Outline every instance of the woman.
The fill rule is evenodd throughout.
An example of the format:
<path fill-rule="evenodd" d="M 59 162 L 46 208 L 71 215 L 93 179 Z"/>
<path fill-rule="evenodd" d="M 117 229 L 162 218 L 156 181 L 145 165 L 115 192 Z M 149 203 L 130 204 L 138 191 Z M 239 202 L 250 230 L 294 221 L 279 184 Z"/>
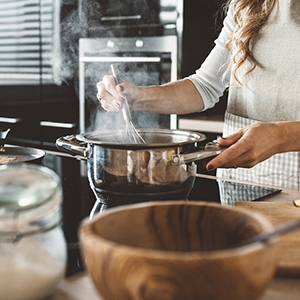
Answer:
<path fill-rule="evenodd" d="M 112 76 L 106 76 L 98 84 L 98 98 L 106 111 L 120 111 L 125 94 L 131 104 L 133 110 L 142 110 L 151 112 L 183 114 L 206 110 L 214 106 L 227 86 L 229 86 L 228 106 L 225 117 L 223 137 L 217 137 L 220 145 L 231 146 L 207 164 L 208 171 L 219 168 L 217 176 L 294 188 L 300 188 L 300 170 L 300 105 L 300 17 L 300 0 L 233 0 L 228 3 L 228 14 L 224 21 L 224 26 L 214 48 L 196 74 L 176 82 L 160 86 L 144 87 L 137 87 L 125 81 L 116 88 Z"/>

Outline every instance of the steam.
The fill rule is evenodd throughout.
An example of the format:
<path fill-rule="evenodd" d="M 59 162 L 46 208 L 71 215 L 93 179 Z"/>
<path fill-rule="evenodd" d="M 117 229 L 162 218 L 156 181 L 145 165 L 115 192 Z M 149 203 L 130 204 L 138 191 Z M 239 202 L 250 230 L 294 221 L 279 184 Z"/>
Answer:
<path fill-rule="evenodd" d="M 57 39 L 60 39 L 61 44 L 60 65 L 59 73 L 61 81 L 73 85 L 79 99 L 79 42 L 80 38 L 89 38 L 88 33 L 97 28 L 97 33 L 99 37 L 104 36 L 114 37 L 114 31 L 107 26 L 102 28 L 103 32 L 99 32 L 100 24 L 99 24 L 104 8 L 107 15 L 114 11 L 119 11 L 122 15 L 122 8 L 127 7 L 134 11 L 135 9 L 134 5 L 140 6 L 143 5 L 150 10 L 152 8 L 148 6 L 149 1 L 145 0 L 137 1 L 109 1 L 81 0 L 79 10 L 75 9 L 67 14 L 62 21 L 60 29 L 60 33 Z M 103 76 L 107 74 L 111 74 L 110 63 L 85 63 L 85 99 L 87 108 L 90 114 L 89 122 L 86 131 L 93 131 L 107 129 L 125 129 L 125 123 L 122 114 L 110 113 L 103 110 L 96 96 L 97 92 L 97 82 L 102 80 Z M 157 84 L 159 80 L 157 72 L 149 71 L 146 66 L 138 65 L 133 68 L 127 64 L 121 71 L 121 76 L 125 79 L 137 85 L 150 85 Z M 140 112 L 132 112 L 134 127 L 141 128 L 149 128 L 158 127 L 158 121 L 159 115 Z M 78 0 L 61 0 L 62 7 L 66 5 L 76 5 Z M 118 4 L 120 9 L 116 8 Z M 88 20 L 85 16 L 89 16 Z"/>
<path fill-rule="evenodd" d="M 77 10 L 73 10 L 65 17 L 61 23 L 60 33 L 57 39 L 60 39 L 61 45 L 61 63 L 60 74 L 61 80 L 69 84 L 72 79 L 78 80 L 79 60 L 79 39 L 85 37 L 86 25 L 83 19 L 79 14 Z"/>

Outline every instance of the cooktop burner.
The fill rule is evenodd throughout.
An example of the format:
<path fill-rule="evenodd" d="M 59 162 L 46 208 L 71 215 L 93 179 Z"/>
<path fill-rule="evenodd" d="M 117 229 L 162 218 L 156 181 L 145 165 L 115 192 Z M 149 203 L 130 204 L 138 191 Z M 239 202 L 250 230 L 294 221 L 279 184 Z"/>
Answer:
<path fill-rule="evenodd" d="M 82 271 L 84 267 L 80 257 L 80 250 L 78 244 L 78 240 L 77 233 L 80 222 L 85 218 L 89 218 L 102 211 L 108 208 L 98 201 L 89 185 L 86 170 L 86 161 L 64 154 L 56 152 L 47 152 L 42 164 L 47 167 L 55 171 L 60 177 L 63 190 L 63 196 L 64 198 L 62 207 L 63 215 L 63 229 L 68 245 L 68 261 L 67 276 Z M 188 197 L 187 201 L 204 201 L 215 202 L 227 205 L 234 205 L 234 201 L 253 201 L 263 199 L 273 194 L 282 191 L 279 189 L 269 188 L 220 180 L 216 180 L 215 177 L 204 174 L 197 174 L 194 185 Z"/>

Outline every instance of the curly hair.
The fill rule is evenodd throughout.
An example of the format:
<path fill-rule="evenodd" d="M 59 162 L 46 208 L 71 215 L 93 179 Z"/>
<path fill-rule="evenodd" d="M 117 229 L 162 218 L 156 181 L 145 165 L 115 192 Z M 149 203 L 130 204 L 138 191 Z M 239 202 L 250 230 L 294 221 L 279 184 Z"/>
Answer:
<path fill-rule="evenodd" d="M 234 1 L 234 13 L 233 18 L 236 25 L 235 30 L 230 34 L 226 44 L 226 48 L 230 56 L 230 59 L 227 70 L 231 70 L 232 73 L 237 82 L 240 83 L 238 72 L 239 68 L 248 60 L 252 63 L 252 67 L 243 76 L 247 75 L 254 70 L 257 65 L 257 61 L 253 55 L 250 44 L 252 38 L 266 22 L 277 1 L 277 0 L 230 0 L 226 3 L 225 8 L 228 9 L 229 4 Z"/>

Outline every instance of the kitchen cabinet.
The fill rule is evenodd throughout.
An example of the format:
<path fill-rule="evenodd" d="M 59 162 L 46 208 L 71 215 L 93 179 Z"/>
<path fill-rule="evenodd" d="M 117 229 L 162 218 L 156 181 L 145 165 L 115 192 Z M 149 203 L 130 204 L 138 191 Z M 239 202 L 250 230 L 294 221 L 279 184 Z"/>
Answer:
<path fill-rule="evenodd" d="M 0 129 L 12 128 L 7 138 L 7 143 L 29 146 L 35 146 L 55 148 L 55 141 L 57 137 L 72 133 L 77 132 L 79 115 L 78 110 L 78 100 L 75 90 L 72 77 L 67 83 L 61 81 L 66 80 L 61 71 L 69 73 L 73 70 L 65 71 L 69 65 L 60 66 L 65 55 L 63 47 L 63 38 L 64 21 L 77 6 L 76 1 L 56 1 L 27 1 L 20 3 L 20 1 L 2 2 L 1 7 L 3 12 L 0 45 L 1 53 L 0 60 L 1 64 L 0 71 L 1 82 L 0 89 Z M 72 67 L 77 65 L 77 59 L 67 61 Z"/>
<path fill-rule="evenodd" d="M 18 137 L 21 138 L 26 137 L 26 139 L 34 141 L 39 141 L 39 133 L 36 129 L 39 122 L 39 118 L 37 108 L 40 104 L 39 92 L 39 88 L 34 88 L 27 86 L 1 86 L 0 103 L 0 129 L 12 128 L 8 136 L 9 139 Z"/>
<path fill-rule="evenodd" d="M 12 128 L 7 138 L 7 143 L 29 146 L 37 146 L 54 149 L 56 139 L 61 136 L 76 133 L 78 129 L 79 117 L 78 106 L 79 108 L 78 100 L 73 87 L 64 84 L 60 86 L 53 85 L 37 86 L 2 86 L 0 98 L 0 129 Z"/>
<path fill-rule="evenodd" d="M 44 147 L 51 147 L 58 137 L 77 133 L 79 126 L 79 101 L 75 92 L 75 89 L 71 86 L 64 85 L 62 86 L 48 86 L 44 87 L 43 92 L 43 99 L 41 105 L 40 126 L 42 137 L 41 137 Z"/>

